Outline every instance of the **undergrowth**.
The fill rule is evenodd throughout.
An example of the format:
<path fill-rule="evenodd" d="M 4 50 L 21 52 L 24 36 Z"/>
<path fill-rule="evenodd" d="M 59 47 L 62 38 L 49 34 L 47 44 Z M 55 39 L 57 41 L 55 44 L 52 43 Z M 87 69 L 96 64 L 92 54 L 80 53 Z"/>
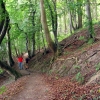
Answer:
<path fill-rule="evenodd" d="M 0 94 L 2 94 L 6 91 L 6 87 L 5 86 L 1 86 L 3 87 L 0 87 Z"/>

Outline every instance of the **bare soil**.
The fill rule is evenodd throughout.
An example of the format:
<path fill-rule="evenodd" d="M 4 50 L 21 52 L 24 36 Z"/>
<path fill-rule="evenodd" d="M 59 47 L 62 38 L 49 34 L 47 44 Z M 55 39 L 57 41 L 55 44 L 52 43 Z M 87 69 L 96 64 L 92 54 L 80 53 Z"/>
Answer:
<path fill-rule="evenodd" d="M 28 76 L 28 78 L 25 83 L 24 89 L 19 93 L 13 96 L 11 100 L 50 100 L 51 98 L 51 96 L 49 92 L 50 90 L 50 86 L 46 83 L 45 83 L 43 75 L 37 74 L 32 74 Z"/>
<path fill-rule="evenodd" d="M 45 80 L 45 79 L 44 75 L 40 74 L 35 74 L 37 73 L 33 74 L 33 73 L 30 75 L 28 75 L 21 78 L 11 84 L 7 85 L 6 88 L 7 86 L 7 91 L 3 94 L 0 96 L 1 99 L 0 100 L 52 100 L 53 97 L 51 93 L 50 92 L 51 88 L 50 84 L 48 84 Z"/>

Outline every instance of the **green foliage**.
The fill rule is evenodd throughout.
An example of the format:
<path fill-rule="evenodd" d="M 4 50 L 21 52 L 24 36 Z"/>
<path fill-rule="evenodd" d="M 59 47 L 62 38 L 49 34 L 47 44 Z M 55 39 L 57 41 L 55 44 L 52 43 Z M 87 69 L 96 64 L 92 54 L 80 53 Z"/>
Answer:
<path fill-rule="evenodd" d="M 100 62 L 94 67 L 96 67 L 96 71 L 100 70 Z"/>
<path fill-rule="evenodd" d="M 51 68 L 48 72 L 49 75 L 51 75 L 53 71 Z"/>
<path fill-rule="evenodd" d="M 76 65 L 73 67 L 76 69 L 80 69 L 80 66 Z"/>
<path fill-rule="evenodd" d="M 94 41 L 92 38 L 88 40 L 88 43 L 89 45 L 93 43 Z"/>
<path fill-rule="evenodd" d="M 61 41 L 66 38 L 70 36 L 70 33 L 65 34 L 61 33 L 63 34 L 59 34 L 57 38 L 58 38 L 58 41 Z"/>
<path fill-rule="evenodd" d="M 42 42 L 43 42 L 42 38 L 41 33 L 40 31 L 42 30 L 41 26 L 40 17 L 40 9 L 39 5 L 40 1 L 37 0 L 2 0 L 5 1 L 6 8 L 9 14 L 11 27 L 10 32 L 11 39 L 13 42 L 13 46 L 15 45 L 18 49 L 19 50 L 24 51 L 22 50 L 26 50 L 26 45 L 25 47 L 26 42 L 24 33 L 27 33 L 30 38 L 29 38 L 31 43 L 29 44 L 32 44 L 32 37 L 34 32 L 36 34 L 35 41 L 35 47 L 42 47 L 44 46 Z M 64 20 L 63 22 L 64 15 L 66 18 L 67 33 L 68 31 L 69 32 L 69 18 L 66 17 L 67 16 L 69 16 L 69 12 L 73 13 L 72 14 L 72 18 L 73 24 L 75 24 L 74 19 L 73 17 L 78 15 L 76 14 L 79 13 L 78 7 L 81 6 L 82 6 L 84 11 L 83 10 L 82 15 L 84 15 L 82 19 L 83 23 L 83 25 L 86 24 L 85 26 L 88 26 L 88 23 L 86 19 L 85 20 L 86 15 L 84 14 L 85 10 L 84 7 L 83 0 L 75 1 L 77 0 L 72 1 L 66 0 L 59 0 L 56 2 L 57 18 L 58 23 L 58 28 L 61 28 L 61 32 L 59 32 L 58 37 L 58 41 L 62 41 L 62 40 L 70 35 L 69 33 L 66 34 L 64 32 Z M 44 3 L 44 5 L 46 13 L 47 21 L 49 30 L 51 30 L 50 34 L 51 32 L 52 34 L 52 20 L 56 20 L 54 19 L 56 18 L 52 19 L 50 14 L 51 14 L 49 6 L 50 6 L 52 11 L 52 15 L 55 16 L 56 13 L 55 10 L 54 2 L 51 0 L 45 0 Z M 78 38 L 80 39 L 78 40 L 82 40 L 85 38 L 82 36 Z M 19 30 L 15 24 L 16 22 L 21 30 Z M 2 13 L 0 19 L 1 21 L 2 16 L 5 16 Z M 93 19 L 95 23 L 97 21 L 98 21 L 97 19 Z M 46 45 L 47 47 L 47 43 L 46 40 L 44 40 Z M 2 8 L 0 12 L 1 14 L 2 12 Z M 53 39 L 54 39 L 53 33 L 52 35 Z M 36 11 L 36 12 L 34 15 L 33 13 Z M 14 52 L 15 52 L 15 50 L 11 50 Z M 39 37 L 37 36 L 38 34 L 39 36 Z M 92 42 L 90 41 L 89 41 L 90 43 Z M 32 47 L 32 46 L 33 45 L 29 46 Z M 11 48 L 14 49 L 14 47 Z M 29 2 L 31 1 L 31 3 Z M 93 2 L 92 0 L 91 2 Z M 61 27 L 60 25 L 61 23 Z M 98 4 L 99 6 L 99 3 Z M 84 23 L 85 22 L 87 23 Z"/>
<path fill-rule="evenodd" d="M 6 91 L 6 87 L 5 86 L 1 86 L 3 87 L 0 87 L 0 94 L 2 94 Z"/>
<path fill-rule="evenodd" d="M 4 70 L 0 68 L 0 73 L 1 75 L 4 71 Z"/>
<path fill-rule="evenodd" d="M 86 39 L 83 37 L 85 36 L 81 36 L 77 39 L 82 40 Z"/>
<path fill-rule="evenodd" d="M 82 84 L 84 82 L 84 78 L 80 72 L 78 72 L 75 77 L 76 81 L 77 81 Z"/>

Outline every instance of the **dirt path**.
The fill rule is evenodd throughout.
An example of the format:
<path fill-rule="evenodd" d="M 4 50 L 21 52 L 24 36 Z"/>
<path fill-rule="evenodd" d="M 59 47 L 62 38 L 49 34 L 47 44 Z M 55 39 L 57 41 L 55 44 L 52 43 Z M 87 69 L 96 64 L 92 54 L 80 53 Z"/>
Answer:
<path fill-rule="evenodd" d="M 50 90 L 50 86 L 44 81 L 44 77 L 42 75 L 38 74 L 33 74 L 29 75 L 24 88 L 22 91 L 17 94 L 13 96 L 11 100 L 53 100 L 51 99 L 52 97 L 49 92 Z"/>

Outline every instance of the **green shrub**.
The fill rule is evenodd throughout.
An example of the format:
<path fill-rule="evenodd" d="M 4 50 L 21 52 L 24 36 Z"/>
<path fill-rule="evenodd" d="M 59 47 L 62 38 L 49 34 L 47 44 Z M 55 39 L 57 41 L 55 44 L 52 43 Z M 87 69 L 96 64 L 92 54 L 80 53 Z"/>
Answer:
<path fill-rule="evenodd" d="M 100 61 L 96 66 L 96 71 L 100 70 Z"/>
<path fill-rule="evenodd" d="M 1 86 L 3 87 L 0 87 L 0 94 L 2 94 L 6 91 L 6 87 L 5 86 Z"/>
<path fill-rule="evenodd" d="M 85 39 L 84 36 L 80 36 L 79 39 L 80 40 L 84 40 Z"/>
<path fill-rule="evenodd" d="M 4 72 L 0 67 L 0 74 L 2 74 Z"/>
<path fill-rule="evenodd" d="M 80 69 L 80 66 L 76 65 L 73 67 L 76 69 Z"/>
<path fill-rule="evenodd" d="M 78 72 L 75 77 L 76 81 L 77 81 L 82 84 L 84 82 L 84 78 L 80 72 Z"/>
<path fill-rule="evenodd" d="M 92 38 L 88 40 L 88 44 L 92 44 L 94 41 Z"/>

